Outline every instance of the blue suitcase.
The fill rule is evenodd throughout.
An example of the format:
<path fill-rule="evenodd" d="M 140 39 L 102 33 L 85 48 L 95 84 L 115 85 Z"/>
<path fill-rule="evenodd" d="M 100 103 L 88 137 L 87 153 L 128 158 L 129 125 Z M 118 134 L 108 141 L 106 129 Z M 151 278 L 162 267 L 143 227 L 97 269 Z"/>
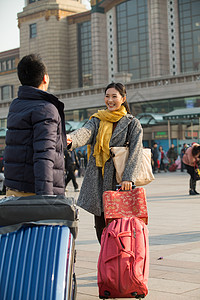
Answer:
<path fill-rule="evenodd" d="M 74 269 L 75 253 L 75 246 L 74 237 L 67 226 L 53 225 L 44 225 L 38 226 L 27 225 L 14 232 L 0 235 L 0 300 L 71 300 L 76 298 L 76 285 Z"/>

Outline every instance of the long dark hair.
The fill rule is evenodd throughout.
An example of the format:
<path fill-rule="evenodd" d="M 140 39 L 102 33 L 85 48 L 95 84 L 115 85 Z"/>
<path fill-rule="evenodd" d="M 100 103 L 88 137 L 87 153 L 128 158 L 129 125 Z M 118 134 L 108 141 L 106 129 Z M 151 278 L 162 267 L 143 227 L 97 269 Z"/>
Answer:
<path fill-rule="evenodd" d="M 105 93 L 106 95 L 106 91 L 110 88 L 114 88 L 119 92 L 122 97 L 125 97 L 127 93 L 126 94 L 126 89 L 124 85 L 120 83 L 115 83 L 113 82 L 109 84 L 105 89 Z M 131 114 L 131 113 L 127 100 L 125 100 L 125 102 L 121 104 L 125 106 L 127 113 Z"/>

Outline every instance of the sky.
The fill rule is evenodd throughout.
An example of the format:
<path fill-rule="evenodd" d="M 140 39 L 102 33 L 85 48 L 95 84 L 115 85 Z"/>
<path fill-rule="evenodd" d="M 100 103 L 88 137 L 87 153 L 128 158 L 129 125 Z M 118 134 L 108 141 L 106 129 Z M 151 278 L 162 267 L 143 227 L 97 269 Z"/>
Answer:
<path fill-rule="evenodd" d="M 25 0 L 0 0 L 0 52 L 6 51 L 11 49 L 18 48 L 19 46 L 19 31 L 17 17 L 17 13 L 23 11 Z M 82 0 L 82 3 L 86 5 L 87 8 L 89 8 L 89 1 L 87 0 Z"/>

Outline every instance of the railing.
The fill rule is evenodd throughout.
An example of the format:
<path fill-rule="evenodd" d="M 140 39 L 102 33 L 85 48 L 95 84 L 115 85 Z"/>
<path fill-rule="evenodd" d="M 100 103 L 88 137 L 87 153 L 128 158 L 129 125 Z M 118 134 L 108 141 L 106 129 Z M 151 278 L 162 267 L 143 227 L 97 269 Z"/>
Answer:
<path fill-rule="evenodd" d="M 164 86 L 174 84 L 178 84 L 191 82 L 200 81 L 200 72 L 197 73 L 187 74 L 182 75 L 170 76 L 151 78 L 144 80 L 136 80 L 132 82 L 125 83 L 127 90 L 132 89 L 139 89 L 151 87 Z M 55 95 L 60 99 L 75 98 L 73 97 L 85 96 L 104 93 L 105 85 L 103 86 L 96 86 L 88 88 L 82 88 L 71 90 L 61 91 L 55 92 Z"/>
<path fill-rule="evenodd" d="M 134 89 L 141 89 L 151 87 L 156 87 L 170 85 L 186 83 L 198 81 L 200 81 L 200 72 L 196 72 L 195 74 L 194 71 L 191 75 L 191 73 L 186 74 L 186 73 L 174 76 L 167 76 L 145 79 L 147 80 L 137 80 L 130 82 L 125 83 L 127 90 Z M 60 99 L 66 99 L 78 97 L 82 96 L 86 96 L 98 94 L 102 94 L 104 93 L 105 85 L 98 85 L 100 86 L 96 86 L 85 88 L 81 88 L 73 89 L 58 91 L 51 91 L 51 90 L 48 92 L 52 92 Z M 0 108 L 3 107 L 7 107 L 9 106 L 12 99 L 8 99 L 6 100 L 0 100 Z"/>

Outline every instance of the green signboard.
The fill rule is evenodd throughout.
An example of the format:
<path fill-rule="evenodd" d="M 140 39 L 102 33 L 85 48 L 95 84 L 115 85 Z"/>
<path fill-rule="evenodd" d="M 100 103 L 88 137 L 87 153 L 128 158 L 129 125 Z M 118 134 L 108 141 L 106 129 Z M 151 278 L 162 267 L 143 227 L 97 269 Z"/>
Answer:
<path fill-rule="evenodd" d="M 155 131 L 154 138 L 157 139 L 167 139 L 168 137 L 168 132 L 166 131 L 157 131 L 156 133 Z"/>

